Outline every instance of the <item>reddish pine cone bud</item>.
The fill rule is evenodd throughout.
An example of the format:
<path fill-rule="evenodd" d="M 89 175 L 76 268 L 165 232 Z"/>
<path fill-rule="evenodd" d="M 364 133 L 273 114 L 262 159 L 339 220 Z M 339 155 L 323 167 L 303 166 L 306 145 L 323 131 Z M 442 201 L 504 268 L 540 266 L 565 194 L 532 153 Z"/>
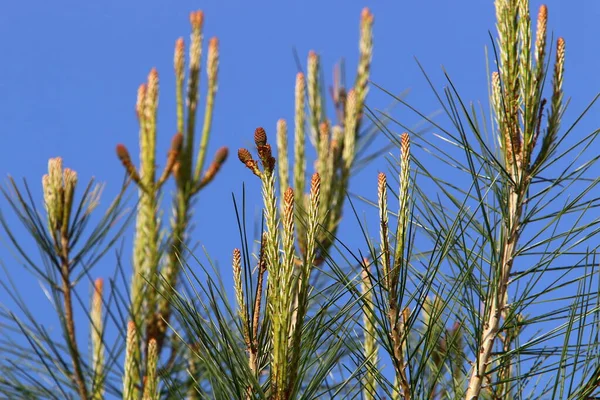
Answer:
<path fill-rule="evenodd" d="M 126 147 L 122 144 L 118 144 L 116 147 L 116 152 L 118 157 L 121 161 L 121 162 L 125 164 L 130 162 L 130 156 L 128 151 Z"/>
<path fill-rule="evenodd" d="M 174 151 L 178 153 L 181 151 L 183 143 L 183 135 L 180 133 L 176 133 L 172 139 L 171 146 L 171 150 Z"/>
<path fill-rule="evenodd" d="M 248 162 L 253 160 L 251 155 L 249 151 L 247 149 L 243 148 L 242 148 L 238 150 L 238 157 L 240 161 L 244 164 L 247 164 Z"/>
<path fill-rule="evenodd" d="M 266 145 L 258 146 L 258 154 L 263 163 L 270 159 L 272 155 L 272 153 L 271 146 L 268 144 L 264 144 Z"/>
<path fill-rule="evenodd" d="M 255 131 L 254 136 L 255 143 L 258 147 L 266 145 L 267 141 L 267 137 L 266 132 L 262 127 L 258 127 Z"/>
<path fill-rule="evenodd" d="M 217 150 L 216 154 L 215 155 L 215 163 L 219 164 L 223 164 L 226 160 L 228 156 L 228 148 L 224 146 Z"/>
<path fill-rule="evenodd" d="M 122 144 L 118 144 L 116 147 L 116 152 L 118 157 L 128 173 L 132 180 L 139 183 L 140 179 L 139 175 L 135 167 L 132 162 L 128 151 L 126 147 Z"/>

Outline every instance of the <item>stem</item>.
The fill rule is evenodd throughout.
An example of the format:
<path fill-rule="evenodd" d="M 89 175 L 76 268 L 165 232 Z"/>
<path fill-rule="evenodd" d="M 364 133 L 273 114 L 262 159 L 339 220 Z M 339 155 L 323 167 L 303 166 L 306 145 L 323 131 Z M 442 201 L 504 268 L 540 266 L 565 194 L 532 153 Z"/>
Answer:
<path fill-rule="evenodd" d="M 391 336 L 393 344 L 393 361 L 396 372 L 397 379 L 403 392 L 403 400 L 410 400 L 410 384 L 409 384 L 405 369 L 403 349 L 403 330 L 400 325 L 399 318 L 400 313 L 397 304 L 396 296 L 390 296 L 390 301 L 389 318 L 392 331 Z"/>
<path fill-rule="evenodd" d="M 251 359 L 250 366 L 253 372 L 256 374 L 258 369 L 257 357 L 258 347 L 258 340 L 260 316 L 262 297 L 264 274 L 267 268 L 265 259 L 264 250 L 266 243 L 266 238 L 263 236 L 259 261 L 259 267 L 255 300 L 254 308 L 253 312 L 251 345 Z"/>
<path fill-rule="evenodd" d="M 158 327 L 156 336 L 157 344 L 157 350 L 160 357 L 166 335 L 171 312 L 170 298 L 174 292 L 176 286 L 181 264 L 184 259 L 183 253 L 186 248 L 184 242 L 190 216 L 189 213 L 189 206 L 190 198 L 187 185 L 183 187 L 179 187 L 177 192 L 176 199 L 174 222 L 172 226 L 172 242 L 170 250 L 168 254 L 168 260 L 163 273 L 166 284 L 164 286 L 165 295 L 161 299 L 158 310 L 159 316 L 156 321 Z"/>
<path fill-rule="evenodd" d="M 75 326 L 74 322 L 70 280 L 69 278 L 70 272 L 68 237 L 64 236 L 61 239 L 61 252 L 60 256 L 61 262 L 61 267 L 62 289 L 64 297 L 65 321 L 65 327 L 68 341 L 68 345 L 74 371 L 74 375 L 72 379 L 78 389 L 79 396 L 84 400 L 88 400 L 88 393 L 80 362 L 80 357 L 76 341 Z"/>
<path fill-rule="evenodd" d="M 371 281 L 370 274 L 369 260 L 365 258 L 362 273 L 361 293 L 364 299 L 364 305 L 362 305 L 364 330 L 363 350 L 365 359 L 369 367 L 363 379 L 363 398 L 366 400 L 375 400 L 377 376 L 373 371 L 377 366 L 377 357 L 378 349 L 376 339 L 377 332 L 374 324 L 373 295 L 373 285 Z"/>
<path fill-rule="evenodd" d="M 259 345 L 258 340 L 260 316 L 264 276 L 267 268 L 265 259 L 266 239 L 266 234 L 263 234 L 260 250 L 258 270 L 258 274 L 254 306 L 252 316 L 250 339 L 249 343 L 247 347 L 249 354 L 249 366 L 253 374 L 258 378 L 258 355 Z M 247 385 L 246 398 L 251 400 L 253 393 L 252 385 Z"/>
<path fill-rule="evenodd" d="M 520 220 L 522 209 L 521 197 L 519 191 L 512 186 L 509 186 L 509 198 L 508 211 L 509 219 L 508 223 L 503 226 L 502 245 L 503 250 L 501 262 L 499 268 L 498 280 L 496 283 L 498 286 L 497 290 L 492 294 L 491 301 L 481 338 L 481 346 L 476 358 L 465 399 L 477 399 L 480 393 L 483 381 L 493 348 L 494 341 L 498 337 L 500 322 L 507 300 L 508 279 L 513 263 L 517 241 L 519 236 Z"/>
<path fill-rule="evenodd" d="M 509 362 L 502 362 L 498 371 L 499 380 L 504 383 L 499 385 L 500 393 L 493 398 L 497 399 L 506 399 L 508 400 L 512 398 L 510 391 L 511 383 L 510 381 L 511 377 L 511 366 Z M 508 331 L 503 336 L 499 337 L 504 353 L 508 353 L 510 351 L 512 340 L 512 332 Z M 505 311 L 502 316 L 506 322 L 507 318 L 506 312 Z"/>

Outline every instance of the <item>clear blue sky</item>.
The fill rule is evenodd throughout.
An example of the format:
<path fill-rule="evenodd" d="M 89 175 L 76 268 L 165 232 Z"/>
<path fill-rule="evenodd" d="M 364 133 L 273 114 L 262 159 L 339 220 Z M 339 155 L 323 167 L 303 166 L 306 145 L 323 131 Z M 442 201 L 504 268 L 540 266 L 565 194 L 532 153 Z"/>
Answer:
<path fill-rule="evenodd" d="M 440 88 L 444 85 L 441 64 L 450 72 L 464 99 L 486 102 L 487 97 L 484 47 L 490 44 L 489 30 L 495 35 L 493 1 L 410 1 L 398 2 L 318 1 L 286 2 L 115 0 L 99 2 L 39 1 L 4 1 L 0 6 L 0 175 L 28 179 L 41 206 L 41 179 L 50 157 L 63 156 L 65 166 L 76 169 L 82 182 L 93 176 L 108 183 L 102 200 L 105 207 L 118 189 L 124 172 L 114 153 L 115 144 L 124 142 L 137 160 L 138 129 L 134 111 L 137 88 L 152 67 L 157 67 L 160 76 L 159 137 L 159 161 L 165 153 L 175 127 L 174 92 L 172 66 L 174 41 L 179 37 L 189 38 L 188 12 L 198 9 L 205 10 L 205 39 L 216 35 L 220 41 L 219 81 L 209 158 L 219 146 L 228 145 L 232 155 L 213 184 L 202 192 L 195 213 L 197 228 L 194 235 L 229 276 L 231 250 L 239 245 L 230 193 L 240 194 L 243 181 L 247 182 L 250 214 L 257 214 L 259 203 L 258 182 L 235 158 L 237 148 L 250 145 L 254 127 L 265 126 L 272 139 L 277 118 L 293 119 L 293 91 L 296 67 L 292 51 L 296 47 L 304 65 L 309 49 L 320 53 L 329 83 L 331 67 L 341 57 L 346 57 L 349 77 L 353 79 L 357 55 L 358 24 L 361 8 L 369 5 L 375 17 L 372 80 L 395 93 L 410 89 L 409 102 L 428 114 L 439 108 L 413 58 L 417 57 Z M 600 52 L 598 47 L 600 2 L 591 0 L 575 1 L 549 1 L 549 30 L 567 39 L 565 93 L 573 98 L 565 121 L 570 121 L 600 89 Z M 4 243 L 0 240 L 0 259 L 41 314 L 49 309 L 36 281 L 15 262 Z M 350 184 L 353 191 L 374 198 L 376 171 L 388 169 L 382 158 Z M 373 88 L 367 102 L 372 108 L 384 108 L 391 100 Z M 95 276 L 106 276 L 113 271 L 115 256 L 111 252 L 95 270 Z M 401 109 L 393 114 L 410 126 L 420 119 Z M 598 123 L 589 117 L 579 128 L 589 133 Z M 0 198 L 0 208 L 8 214 L 7 202 Z M 535 14 L 541 2 L 533 0 L 531 7 Z M 44 315 L 40 321 L 55 324 L 55 320 Z M 343 237 L 351 242 L 362 243 L 361 238 Z M 0 291 L 0 302 L 6 301 L 6 294 Z M 129 262 L 131 253 L 127 250 L 125 262 Z"/>

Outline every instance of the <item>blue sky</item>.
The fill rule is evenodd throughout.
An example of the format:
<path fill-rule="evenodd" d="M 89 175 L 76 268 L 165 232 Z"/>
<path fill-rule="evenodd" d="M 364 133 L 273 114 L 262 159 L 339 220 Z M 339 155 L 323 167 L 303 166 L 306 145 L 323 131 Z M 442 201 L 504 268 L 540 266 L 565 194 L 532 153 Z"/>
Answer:
<path fill-rule="evenodd" d="M 202 192 L 195 213 L 197 227 L 194 236 L 229 275 L 231 249 L 239 245 L 230 193 L 240 194 L 242 183 L 246 181 L 251 216 L 259 211 L 258 181 L 234 158 L 238 147 L 250 146 L 254 127 L 264 126 L 272 135 L 278 118 L 293 119 L 293 86 L 297 70 L 292 50 L 297 49 L 304 66 L 309 49 L 320 53 L 330 83 L 332 66 L 343 56 L 352 80 L 358 52 L 358 25 L 361 8 L 369 5 L 375 17 L 372 80 L 395 94 L 410 89 L 407 100 L 427 114 L 439 108 L 413 58 L 418 58 L 440 90 L 444 83 L 441 66 L 447 69 L 465 99 L 487 103 L 485 47 L 490 45 L 489 30 L 495 35 L 493 2 L 474 0 L 453 2 L 432 0 L 401 2 L 316 1 L 288 2 L 262 1 L 121 1 L 87 2 L 73 1 L 52 2 L 38 1 L 3 2 L 0 6 L 0 119 L 0 175 L 28 179 L 41 206 L 41 179 L 50 157 L 62 156 L 65 165 L 76 170 L 82 183 L 93 177 L 107 184 L 102 203 L 106 206 L 118 190 L 124 172 L 114 153 L 115 144 L 124 142 L 137 160 L 138 129 L 134 109 L 137 88 L 154 66 L 160 74 L 159 154 L 165 154 L 175 127 L 174 84 L 172 69 L 173 46 L 177 37 L 189 38 L 188 12 L 198 9 L 205 10 L 205 40 L 216 35 L 220 42 L 219 82 L 209 156 L 220 146 L 229 146 L 232 155 L 215 181 Z M 565 93 L 573 99 L 565 119 L 570 122 L 600 89 L 600 54 L 598 50 L 600 1 L 567 2 L 555 0 L 546 2 L 549 8 L 549 30 L 567 39 Z M 0 259 L 41 314 L 48 309 L 38 283 L 15 262 L 0 233 Z M 374 198 L 377 170 L 388 170 L 383 158 L 359 175 L 351 184 L 352 191 Z M 385 108 L 392 99 L 372 88 L 367 104 L 373 108 Z M 115 256 L 110 253 L 95 270 L 94 276 L 107 276 L 113 271 Z M 394 112 L 394 116 L 410 126 L 419 122 L 419 118 L 403 109 Z M 591 117 L 582 122 L 581 131 L 586 133 L 598 126 Z M 46 314 L 39 319 L 52 325 L 57 322 Z M 0 198 L 0 209 L 8 214 L 7 202 Z M 541 2 L 533 1 L 530 8 L 536 12 Z M 349 242 L 362 243 L 361 239 L 348 237 Z M 6 301 L 6 294 L 0 291 L 0 302 Z"/>

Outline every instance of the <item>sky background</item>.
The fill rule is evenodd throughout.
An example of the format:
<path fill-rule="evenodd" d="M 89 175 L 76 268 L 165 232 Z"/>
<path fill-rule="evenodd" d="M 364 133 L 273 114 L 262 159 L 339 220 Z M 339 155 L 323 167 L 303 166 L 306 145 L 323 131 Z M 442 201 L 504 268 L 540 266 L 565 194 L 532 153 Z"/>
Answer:
<path fill-rule="evenodd" d="M 383 1 L 372 4 L 362 1 L 310 1 L 294 2 L 256 1 L 132 1 L 112 0 L 100 2 L 62 1 L 3 1 L 0 5 L 0 175 L 27 178 L 41 207 L 41 177 L 47 170 L 47 159 L 61 155 L 65 166 L 77 170 L 80 182 L 87 182 L 93 175 L 99 182 L 107 182 L 100 210 L 104 210 L 119 190 L 124 171 L 114 152 L 116 143 L 126 144 L 137 163 L 138 129 L 134 111 L 137 88 L 154 66 L 160 74 L 159 141 L 158 162 L 163 164 L 170 139 L 175 131 L 173 48 L 176 39 L 183 36 L 189 44 L 188 12 L 201 8 L 205 13 L 204 40 L 217 35 L 220 45 L 219 83 L 208 157 L 220 146 L 229 146 L 231 157 L 213 183 L 201 192 L 195 211 L 195 238 L 216 259 L 229 281 L 231 250 L 239 244 L 231 194 L 241 195 L 242 183 L 246 183 L 250 215 L 258 215 L 260 201 L 259 182 L 235 157 L 238 147 L 251 147 L 253 130 L 263 125 L 274 142 L 275 123 L 280 117 L 293 121 L 294 82 L 297 68 L 292 50 L 297 49 L 304 69 L 309 49 L 320 53 L 328 85 L 334 63 L 345 56 L 349 82 L 353 82 L 358 50 L 358 27 L 361 8 L 369 5 L 375 17 L 372 80 L 395 94 L 410 90 L 407 101 L 428 115 L 440 109 L 414 59 L 418 58 L 439 90 L 445 85 L 441 67 L 447 70 L 465 100 L 482 101 L 488 111 L 485 47 L 490 45 L 489 31 L 495 36 L 493 1 Z M 572 100 L 564 121 L 571 121 L 600 90 L 600 41 L 600 2 L 591 0 L 573 1 L 546 1 L 549 8 L 549 31 L 566 38 L 567 48 L 565 92 Z M 14 260 L 0 232 L 0 259 L 43 322 L 58 327 L 37 281 Z M 385 159 L 377 160 L 351 182 L 351 191 L 374 199 L 376 195 L 376 171 L 388 171 Z M 384 109 L 392 99 L 372 87 L 367 103 L 372 109 Z M 111 251 L 93 272 L 93 276 L 108 277 L 114 269 L 115 254 Z M 421 120 L 404 108 L 391 113 L 406 125 L 413 126 Z M 594 113 L 580 124 L 581 134 L 590 132 L 598 125 Z M 0 198 L 0 209 L 13 223 L 6 200 Z M 358 245 L 363 241 L 342 230 L 345 239 Z M 4 291 L 0 291 L 0 302 L 10 304 Z M 541 2 L 531 1 L 534 16 Z M 37 252 L 29 238 L 24 238 L 32 252 Z M 130 252 L 126 250 L 125 261 L 130 262 Z M 131 229 L 124 239 L 130 244 Z M 14 223 L 16 234 L 24 232 Z M 201 83 L 202 100 L 206 85 Z"/>

